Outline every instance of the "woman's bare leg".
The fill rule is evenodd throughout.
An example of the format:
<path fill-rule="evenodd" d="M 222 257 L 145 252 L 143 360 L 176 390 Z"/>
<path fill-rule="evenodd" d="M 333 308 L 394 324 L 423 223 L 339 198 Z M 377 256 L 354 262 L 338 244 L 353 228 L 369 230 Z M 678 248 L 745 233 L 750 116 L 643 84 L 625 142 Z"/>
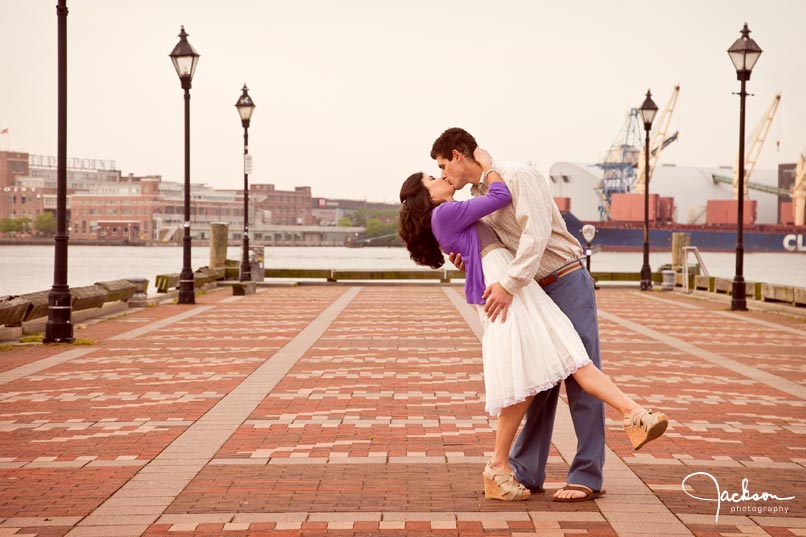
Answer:
<path fill-rule="evenodd" d="M 634 401 L 628 397 L 601 371 L 593 365 L 589 364 L 579 369 L 573 376 L 578 383 L 588 394 L 592 395 L 617 410 L 623 415 L 629 414 L 631 411 L 640 406 Z"/>
<path fill-rule="evenodd" d="M 526 401 L 502 408 L 498 418 L 494 452 L 491 460 L 491 464 L 496 471 L 509 473 L 512 472 L 509 462 L 509 455 L 511 447 L 518 429 L 527 409 L 533 398 L 529 397 Z"/>

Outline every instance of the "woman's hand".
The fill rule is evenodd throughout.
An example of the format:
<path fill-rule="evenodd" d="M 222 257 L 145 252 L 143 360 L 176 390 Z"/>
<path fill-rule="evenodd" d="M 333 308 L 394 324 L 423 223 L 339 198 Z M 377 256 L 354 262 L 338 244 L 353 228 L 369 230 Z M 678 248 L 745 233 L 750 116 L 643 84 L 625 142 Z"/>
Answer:
<path fill-rule="evenodd" d="M 481 165 L 483 171 L 490 169 L 493 161 L 491 155 L 485 150 L 479 147 L 474 150 L 473 156 L 474 160 Z"/>

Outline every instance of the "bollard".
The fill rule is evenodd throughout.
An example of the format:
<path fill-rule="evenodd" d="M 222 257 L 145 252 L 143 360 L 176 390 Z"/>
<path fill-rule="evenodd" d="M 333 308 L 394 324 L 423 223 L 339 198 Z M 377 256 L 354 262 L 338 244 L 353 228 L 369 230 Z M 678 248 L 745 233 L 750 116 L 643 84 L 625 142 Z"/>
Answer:
<path fill-rule="evenodd" d="M 149 303 L 145 292 L 148 282 L 146 278 L 128 278 L 128 281 L 135 285 L 135 292 L 127 301 L 129 307 L 147 307 Z"/>
<path fill-rule="evenodd" d="M 691 238 L 690 233 L 678 232 L 674 232 L 672 235 L 672 259 L 671 264 L 673 269 L 677 271 L 682 271 L 682 268 L 685 261 L 685 253 L 683 248 L 690 246 L 690 240 Z"/>
<path fill-rule="evenodd" d="M 226 264 L 226 257 L 228 245 L 228 223 L 211 223 L 210 244 L 210 256 L 209 267 L 212 268 L 224 267 Z"/>

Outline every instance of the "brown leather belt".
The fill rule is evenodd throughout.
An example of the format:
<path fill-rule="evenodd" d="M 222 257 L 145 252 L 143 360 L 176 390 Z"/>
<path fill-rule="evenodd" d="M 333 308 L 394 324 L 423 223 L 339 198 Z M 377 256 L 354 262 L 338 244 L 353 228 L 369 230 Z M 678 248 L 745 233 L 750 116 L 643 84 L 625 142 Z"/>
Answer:
<path fill-rule="evenodd" d="M 539 285 L 544 288 L 550 285 L 564 276 L 579 269 L 584 268 L 581 260 L 577 259 L 561 267 L 538 281 Z"/>

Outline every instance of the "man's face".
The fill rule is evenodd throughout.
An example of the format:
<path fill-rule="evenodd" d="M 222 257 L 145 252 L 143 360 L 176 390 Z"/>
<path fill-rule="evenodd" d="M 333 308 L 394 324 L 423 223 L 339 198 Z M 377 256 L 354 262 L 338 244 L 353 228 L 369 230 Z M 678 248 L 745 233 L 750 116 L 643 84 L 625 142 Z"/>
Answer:
<path fill-rule="evenodd" d="M 439 168 L 442 172 L 441 178 L 449 183 L 457 190 L 464 188 L 469 182 L 468 175 L 465 164 L 466 160 L 462 154 L 454 149 L 451 161 L 439 154 L 436 159 Z"/>

